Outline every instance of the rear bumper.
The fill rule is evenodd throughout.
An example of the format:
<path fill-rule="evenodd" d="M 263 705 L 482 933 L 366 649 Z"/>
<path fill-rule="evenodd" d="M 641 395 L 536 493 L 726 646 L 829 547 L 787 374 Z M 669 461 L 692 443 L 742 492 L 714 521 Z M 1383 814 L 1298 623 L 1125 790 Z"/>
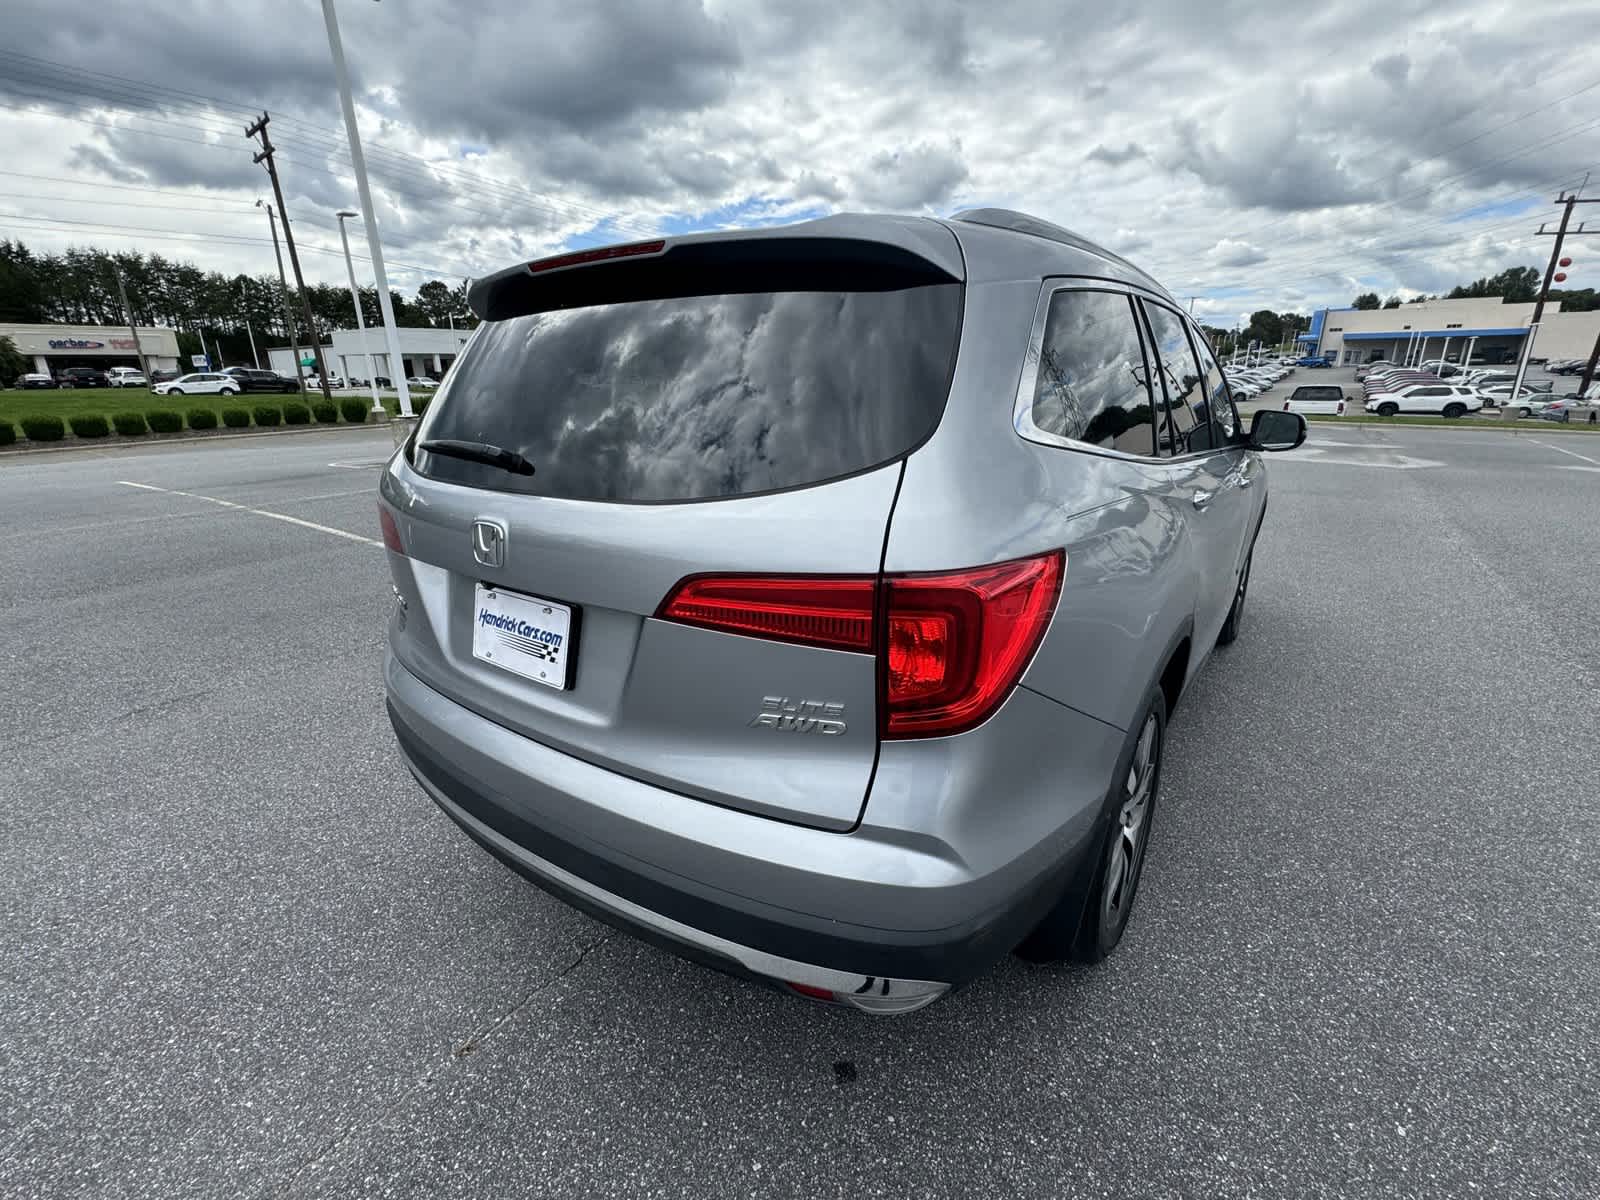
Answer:
<path fill-rule="evenodd" d="M 630 779 L 514 734 L 433 691 L 390 657 L 386 665 L 391 720 L 407 764 L 429 795 L 468 835 L 518 872 L 575 907 L 690 959 L 745 977 L 833 993 L 835 999 L 875 1013 L 911 1011 L 986 969 L 1018 942 L 1083 871 L 1098 825 L 1076 821 L 1007 869 L 1000 899 L 950 922 L 923 927 L 881 919 L 921 907 L 943 916 L 970 898 L 996 894 L 995 879 L 975 880 L 959 861 L 941 861 L 935 873 L 927 854 L 875 838 L 864 828 L 848 834 L 805 828 L 718 807 Z M 804 865 L 815 902 L 803 911 L 786 902 L 785 881 Z M 717 886 L 731 878 L 748 879 L 748 890 Z"/>

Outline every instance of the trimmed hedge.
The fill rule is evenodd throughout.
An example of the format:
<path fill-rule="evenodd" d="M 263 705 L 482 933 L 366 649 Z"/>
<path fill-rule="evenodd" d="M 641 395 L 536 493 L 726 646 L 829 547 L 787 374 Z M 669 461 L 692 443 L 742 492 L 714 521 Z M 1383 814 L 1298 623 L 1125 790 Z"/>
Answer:
<path fill-rule="evenodd" d="M 363 423 L 367 420 L 368 409 L 365 401 L 357 398 L 345 398 L 339 402 L 340 411 L 346 421 L 352 423 Z"/>
<path fill-rule="evenodd" d="M 103 415 L 93 414 L 68 417 L 68 423 L 74 435 L 80 438 L 98 438 L 108 436 L 111 427 Z"/>
<path fill-rule="evenodd" d="M 34 415 L 21 417 L 20 422 L 23 433 L 31 441 L 60 441 L 65 435 L 65 425 L 60 417 L 51 415 Z"/>
<path fill-rule="evenodd" d="M 14 444 L 17 438 L 16 429 L 9 421 L 0 421 L 0 446 L 9 445 Z"/>
<path fill-rule="evenodd" d="M 282 410 L 274 406 L 261 405 L 253 408 L 253 415 L 256 425 L 260 427 L 273 427 L 278 425 L 282 422 L 283 416 Z"/>
<path fill-rule="evenodd" d="M 217 428 L 219 421 L 217 414 L 214 410 L 205 408 L 189 409 L 186 415 L 189 428 L 193 430 L 208 430 Z"/>
<path fill-rule="evenodd" d="M 224 408 L 221 413 L 222 423 L 229 428 L 244 428 L 249 426 L 251 422 L 251 415 L 249 410 L 238 408 Z"/>
<path fill-rule="evenodd" d="M 336 404 L 326 401 L 318 401 L 310 407 L 318 423 L 337 423 L 339 419 L 339 410 Z"/>
<path fill-rule="evenodd" d="M 419 418 L 424 415 L 432 399 L 431 395 L 412 396 L 412 408 L 415 415 Z"/>
<path fill-rule="evenodd" d="M 155 433 L 170 433 L 181 432 L 184 426 L 183 416 L 178 412 L 170 410 L 153 410 L 145 413 L 150 429 Z"/>
<path fill-rule="evenodd" d="M 285 424 L 292 425 L 301 425 L 308 424 L 311 419 L 311 411 L 305 404 L 297 402 L 288 402 L 283 405 L 282 412 Z"/>
<path fill-rule="evenodd" d="M 140 412 L 121 412 L 112 415 L 112 421 L 118 433 L 125 436 L 142 436 L 150 431 L 144 414 Z"/>

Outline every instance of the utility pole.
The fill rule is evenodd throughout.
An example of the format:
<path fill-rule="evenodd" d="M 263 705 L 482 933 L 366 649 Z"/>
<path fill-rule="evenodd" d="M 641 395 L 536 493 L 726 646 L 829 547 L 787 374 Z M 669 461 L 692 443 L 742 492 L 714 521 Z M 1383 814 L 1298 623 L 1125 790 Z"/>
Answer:
<path fill-rule="evenodd" d="M 256 205 L 265 208 L 269 221 L 280 280 L 280 297 L 283 305 L 285 329 L 289 340 L 293 358 L 293 375 L 300 393 L 304 395 L 304 385 L 301 373 L 300 353 L 294 321 L 291 313 L 288 295 L 288 287 L 276 230 L 276 224 L 273 207 L 258 199 Z"/>
<path fill-rule="evenodd" d="M 1542 222 L 1535 236 L 1552 236 L 1554 240 L 1552 250 L 1521 352 L 1507 410 L 1519 400 L 1534 342 L 1540 325 L 1552 278 L 1555 273 L 1563 242 L 1567 236 L 1593 235 L 1600 234 L 1600 229 L 1587 231 L 1583 222 L 1575 229 L 1569 230 L 1569 223 L 1574 207 L 1579 204 L 1600 203 L 1600 199 L 1580 200 L 1580 192 L 1561 195 L 1554 203 L 1563 205 L 1561 220 L 1556 231 L 1546 231 Z"/>
<path fill-rule="evenodd" d="M 253 330 L 250 322 L 247 317 L 245 321 L 251 352 L 253 363 L 256 368 L 260 370 L 259 354 L 253 336 Z"/>
<path fill-rule="evenodd" d="M 1600 362 L 1600 335 L 1597 335 L 1597 339 L 1586 364 L 1579 390 L 1579 395 L 1587 398 L 1589 390 L 1595 375 L 1597 366 Z"/>
<path fill-rule="evenodd" d="M 253 162 L 264 163 L 271 180 L 279 212 L 283 220 L 284 235 L 301 302 L 302 310 L 308 328 L 312 335 L 312 352 L 324 398 L 329 404 L 333 401 L 327 369 L 322 359 L 316 325 L 311 310 L 274 160 L 275 147 L 271 143 L 266 129 L 270 119 L 269 114 L 264 111 L 258 119 L 246 128 L 246 138 L 260 137 L 262 149 L 253 155 Z"/>
<path fill-rule="evenodd" d="M 113 261 L 112 267 L 124 316 L 128 323 L 130 335 L 134 342 L 136 355 L 139 361 L 141 372 L 149 382 L 149 371 L 127 296 L 123 279 L 119 269 Z"/>

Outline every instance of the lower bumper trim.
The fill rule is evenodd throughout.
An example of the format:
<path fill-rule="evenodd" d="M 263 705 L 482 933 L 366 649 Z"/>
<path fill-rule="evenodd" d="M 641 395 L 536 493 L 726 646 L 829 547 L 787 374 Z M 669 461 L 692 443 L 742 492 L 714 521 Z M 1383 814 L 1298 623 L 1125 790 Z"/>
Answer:
<path fill-rule="evenodd" d="M 793 984 L 831 993 L 835 1001 L 878 1016 L 911 1012 L 933 1002 L 950 989 L 947 982 L 869 976 L 793 960 L 723 938 L 675 920 L 601 888 L 512 841 L 450 799 L 421 772 L 413 768 L 413 774 L 435 803 L 471 836 L 502 859 L 568 893 L 572 893 L 625 926 L 635 926 L 709 956 L 737 964 L 741 971 L 779 985 Z"/>

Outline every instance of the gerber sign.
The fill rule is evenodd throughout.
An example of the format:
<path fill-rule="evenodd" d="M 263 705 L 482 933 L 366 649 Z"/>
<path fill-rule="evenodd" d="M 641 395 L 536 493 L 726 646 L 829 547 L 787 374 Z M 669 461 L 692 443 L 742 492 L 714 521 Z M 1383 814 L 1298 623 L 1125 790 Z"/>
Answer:
<path fill-rule="evenodd" d="M 104 348 L 105 343 L 97 340 L 70 338 L 50 339 L 47 345 L 52 349 L 68 349 L 72 350 L 91 349 L 99 349 Z"/>

